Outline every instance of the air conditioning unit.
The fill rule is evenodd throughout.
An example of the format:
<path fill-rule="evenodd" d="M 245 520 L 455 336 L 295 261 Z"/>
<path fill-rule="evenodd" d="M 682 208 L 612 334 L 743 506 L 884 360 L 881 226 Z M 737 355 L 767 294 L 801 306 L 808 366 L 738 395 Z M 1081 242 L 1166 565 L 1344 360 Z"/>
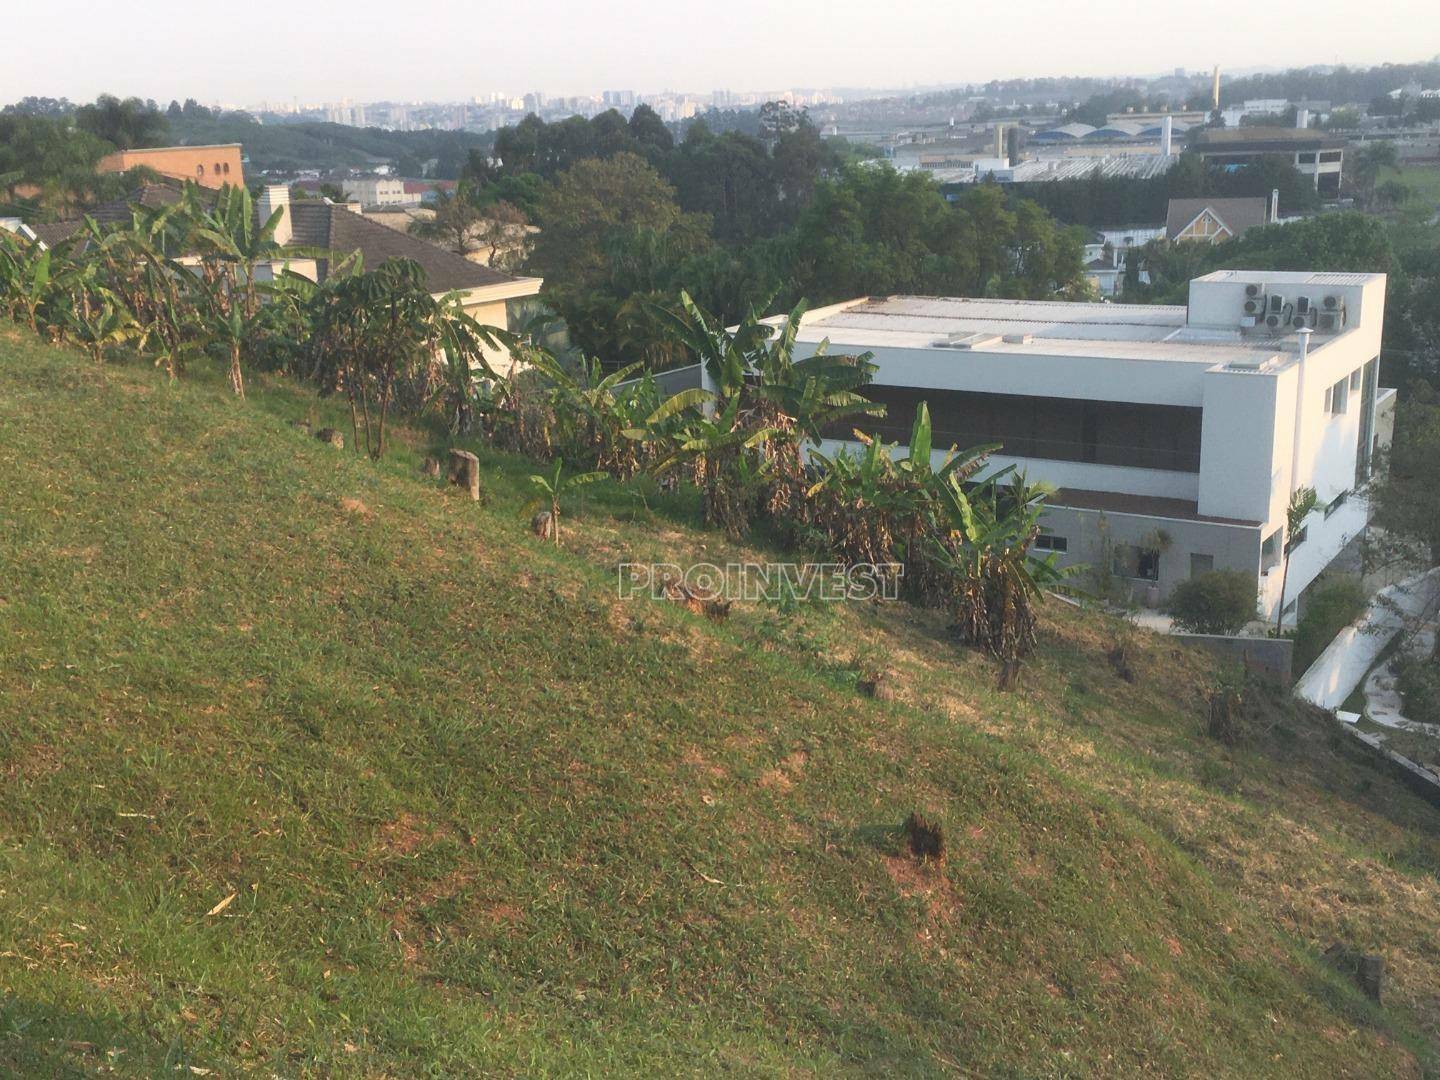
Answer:
<path fill-rule="evenodd" d="M 1266 307 L 1266 301 L 1263 294 L 1258 297 L 1246 299 L 1243 304 L 1243 311 L 1245 315 L 1252 317 L 1262 315 Z"/>
<path fill-rule="evenodd" d="M 1284 321 L 1282 315 L 1273 313 L 1265 317 L 1265 325 L 1271 329 L 1280 329 Z"/>
<path fill-rule="evenodd" d="M 1285 302 L 1283 297 L 1277 294 L 1271 294 L 1267 297 L 1269 311 L 1273 314 L 1280 314 L 1284 306 Z"/>
<path fill-rule="evenodd" d="M 1343 304 L 1341 300 L 1338 296 L 1328 295 L 1323 298 L 1322 305 L 1325 310 L 1333 311 L 1342 308 Z"/>
<path fill-rule="evenodd" d="M 1334 310 L 1322 310 L 1319 314 L 1315 325 L 1318 330 L 1324 332 L 1337 332 L 1344 329 L 1346 321 L 1345 309 L 1343 305 Z"/>
<path fill-rule="evenodd" d="M 1246 329 L 1256 327 L 1258 322 L 1257 316 L 1252 314 L 1241 315 L 1240 322 L 1240 327 Z"/>
<path fill-rule="evenodd" d="M 1295 314 L 1298 316 L 1308 315 L 1312 309 L 1312 304 L 1310 298 L 1305 296 L 1299 296 L 1294 300 Z"/>

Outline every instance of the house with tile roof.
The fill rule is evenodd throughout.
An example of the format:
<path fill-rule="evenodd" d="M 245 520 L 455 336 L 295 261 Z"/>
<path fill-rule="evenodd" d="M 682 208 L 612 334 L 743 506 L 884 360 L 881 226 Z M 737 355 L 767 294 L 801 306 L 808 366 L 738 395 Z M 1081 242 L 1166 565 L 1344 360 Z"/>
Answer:
<path fill-rule="evenodd" d="M 1171 242 L 1214 242 L 1237 238 L 1249 229 L 1269 222 L 1270 214 L 1266 199 L 1262 197 L 1247 198 L 1204 198 L 1170 199 L 1167 210 L 1166 237 Z"/>

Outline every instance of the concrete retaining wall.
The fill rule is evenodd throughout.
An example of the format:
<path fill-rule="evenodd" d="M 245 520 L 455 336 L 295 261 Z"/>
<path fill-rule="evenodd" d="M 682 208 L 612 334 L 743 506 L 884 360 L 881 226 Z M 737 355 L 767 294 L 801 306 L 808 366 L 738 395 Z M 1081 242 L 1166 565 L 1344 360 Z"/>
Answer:
<path fill-rule="evenodd" d="M 1239 663 L 1248 670 L 1265 676 L 1288 688 L 1292 680 L 1293 642 L 1288 639 L 1265 638 L 1181 633 L 1171 633 L 1171 638 L 1180 643 L 1209 650 L 1225 659 Z"/>
<path fill-rule="evenodd" d="M 1406 617 L 1420 614 L 1433 604 L 1440 593 L 1440 568 L 1380 591 L 1364 614 L 1354 624 L 1342 630 L 1299 680 L 1295 688 L 1296 695 L 1328 710 L 1337 709 L 1362 681 L 1388 643 L 1402 627 Z"/>

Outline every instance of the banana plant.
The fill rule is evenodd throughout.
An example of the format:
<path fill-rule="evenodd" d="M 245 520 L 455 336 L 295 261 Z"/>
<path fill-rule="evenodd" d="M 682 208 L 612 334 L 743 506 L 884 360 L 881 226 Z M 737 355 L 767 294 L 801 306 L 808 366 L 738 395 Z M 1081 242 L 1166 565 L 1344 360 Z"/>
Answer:
<path fill-rule="evenodd" d="M 1045 484 L 1029 484 L 1022 474 L 1011 474 L 1008 484 L 1000 481 L 1014 470 L 1007 468 L 968 489 L 954 474 L 941 487 L 946 532 L 931 543 L 930 557 L 951 576 L 949 601 L 960 638 L 1007 662 L 1018 661 L 1032 649 L 1036 639 L 1036 606 L 1043 590 L 1061 588 L 1077 568 L 1060 566 L 1055 552 L 1041 558 L 1032 547 L 1048 497 L 1054 491 Z"/>
<path fill-rule="evenodd" d="M 117 298 L 107 292 L 103 291 L 92 295 L 86 295 L 72 316 L 70 330 L 75 339 L 89 351 L 97 364 L 102 363 L 107 350 L 121 344 L 142 338 L 145 334 L 132 315 Z"/>
<path fill-rule="evenodd" d="M 52 296 L 56 288 L 56 281 L 52 274 L 53 252 L 49 249 L 37 250 L 16 245 L 0 251 L 5 264 L 4 269 L 0 271 L 14 310 L 23 316 L 32 332 L 40 332 L 38 311 Z"/>
<path fill-rule="evenodd" d="M 550 536 L 557 548 L 560 544 L 561 499 L 575 489 L 610 478 L 607 473 L 599 471 L 580 473 L 562 478 L 563 460 L 557 459 L 553 475 L 533 474 L 528 478 L 538 494 L 527 504 L 522 513 L 527 516 L 548 503 L 549 520 L 548 525 Z"/>

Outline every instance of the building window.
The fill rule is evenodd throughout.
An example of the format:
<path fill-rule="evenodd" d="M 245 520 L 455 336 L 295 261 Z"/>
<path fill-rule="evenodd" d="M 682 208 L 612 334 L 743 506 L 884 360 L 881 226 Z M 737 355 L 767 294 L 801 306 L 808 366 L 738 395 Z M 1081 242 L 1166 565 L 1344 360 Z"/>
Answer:
<path fill-rule="evenodd" d="M 1326 412 L 1332 415 L 1344 414 L 1348 407 L 1348 398 L 1349 382 L 1348 377 L 1340 380 L 1326 391 Z"/>
<path fill-rule="evenodd" d="M 205 169 L 203 164 L 198 164 L 196 167 L 196 175 L 202 177 L 205 175 Z"/>
<path fill-rule="evenodd" d="M 223 172 L 226 176 L 230 173 L 229 164 L 224 162 L 223 168 Z"/>
<path fill-rule="evenodd" d="M 1349 377 L 1349 391 L 1354 392 L 1361 390 L 1362 369 L 1356 369 Z"/>
<path fill-rule="evenodd" d="M 1113 551 L 1113 572 L 1119 576 L 1148 581 L 1158 581 L 1159 575 L 1160 551 L 1154 548 L 1145 548 L 1129 544 L 1116 544 Z"/>
<path fill-rule="evenodd" d="M 1324 510 L 1324 516 L 1327 520 L 1346 503 L 1349 493 L 1348 491 L 1343 491 L 1328 503 Z"/>
<path fill-rule="evenodd" d="M 1280 563 L 1280 542 L 1281 530 L 1277 530 L 1264 540 L 1262 547 L 1262 571 L 1268 571 Z"/>
<path fill-rule="evenodd" d="M 1057 552 L 1063 553 L 1068 551 L 1068 538 L 1052 534 L 1043 534 L 1036 536 L 1032 546 L 1037 550 Z"/>
<path fill-rule="evenodd" d="M 1308 536 L 1308 526 L 1302 526 L 1292 534 L 1288 546 L 1288 550 L 1292 552 L 1297 549 L 1304 543 Z"/>

